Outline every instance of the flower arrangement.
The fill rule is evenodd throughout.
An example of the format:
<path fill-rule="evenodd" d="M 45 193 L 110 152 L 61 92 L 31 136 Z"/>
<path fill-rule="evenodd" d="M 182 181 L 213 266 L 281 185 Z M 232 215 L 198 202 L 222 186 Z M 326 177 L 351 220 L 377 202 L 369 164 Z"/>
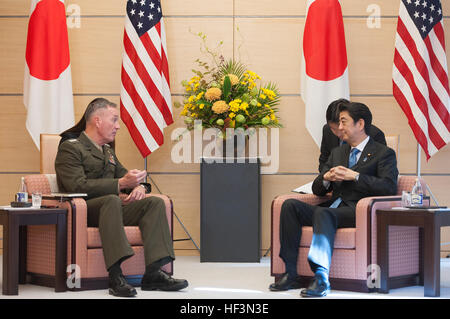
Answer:
<path fill-rule="evenodd" d="M 276 85 L 272 83 L 262 85 L 260 76 L 238 61 L 232 60 L 225 62 L 223 57 L 208 49 L 205 44 L 207 51 L 213 56 L 214 64 L 213 66 L 198 59 L 196 61 L 201 70 L 193 70 L 194 75 L 189 81 L 185 80 L 182 84 L 184 88 L 184 104 L 176 103 L 175 107 L 183 107 L 180 115 L 185 117 L 185 122 L 188 130 L 193 130 L 195 120 L 200 120 L 203 128 L 216 128 L 220 130 L 219 136 L 224 137 L 227 128 L 238 128 L 247 129 L 251 127 L 281 127 L 280 120 L 277 115 L 280 96 Z M 206 37 L 200 32 L 199 35 L 205 43 Z"/>

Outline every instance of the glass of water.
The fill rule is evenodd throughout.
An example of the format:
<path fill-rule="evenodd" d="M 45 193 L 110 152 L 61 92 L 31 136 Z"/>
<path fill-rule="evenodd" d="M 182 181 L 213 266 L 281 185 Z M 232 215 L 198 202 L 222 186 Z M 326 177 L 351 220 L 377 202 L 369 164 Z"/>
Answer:
<path fill-rule="evenodd" d="M 42 195 L 43 194 L 35 192 L 37 193 L 32 193 L 32 207 L 35 208 L 39 208 L 41 207 L 42 199 Z"/>
<path fill-rule="evenodd" d="M 411 206 L 411 193 L 406 191 L 402 191 L 402 207 L 406 207 Z"/>

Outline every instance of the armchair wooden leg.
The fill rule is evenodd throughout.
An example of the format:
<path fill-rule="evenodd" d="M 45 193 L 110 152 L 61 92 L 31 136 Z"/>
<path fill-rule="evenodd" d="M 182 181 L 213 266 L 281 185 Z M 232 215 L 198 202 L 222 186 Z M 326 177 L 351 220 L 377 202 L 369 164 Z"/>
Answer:
<path fill-rule="evenodd" d="M 388 230 L 389 228 L 386 224 L 385 217 L 381 215 L 377 215 L 377 262 L 380 268 L 380 287 L 378 291 L 381 293 L 389 293 L 389 264 L 388 260 L 389 254 L 389 234 Z"/>

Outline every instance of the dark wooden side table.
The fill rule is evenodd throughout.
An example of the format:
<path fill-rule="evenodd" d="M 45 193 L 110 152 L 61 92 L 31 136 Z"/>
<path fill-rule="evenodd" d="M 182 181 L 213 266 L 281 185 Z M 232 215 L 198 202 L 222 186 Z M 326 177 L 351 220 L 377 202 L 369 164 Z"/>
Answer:
<path fill-rule="evenodd" d="M 377 260 L 381 272 L 379 293 L 389 293 L 389 236 L 388 227 L 392 225 L 403 226 L 415 226 L 420 227 L 420 254 L 419 258 L 420 262 L 420 284 L 424 284 L 424 296 L 432 297 L 436 297 L 440 296 L 440 227 L 446 226 L 450 226 L 450 209 L 442 210 L 408 209 L 392 209 L 388 210 L 377 210 Z"/>
<path fill-rule="evenodd" d="M 66 273 L 67 251 L 67 210 L 58 208 L 43 208 L 39 209 L 31 208 L 24 209 L 4 208 L 0 208 L 0 224 L 3 225 L 3 274 L 2 293 L 5 295 L 18 295 L 18 284 L 26 284 L 26 249 L 27 245 L 26 238 L 26 225 L 45 225 L 56 224 L 56 230 L 55 276 L 55 292 L 62 292 L 66 291 Z"/>

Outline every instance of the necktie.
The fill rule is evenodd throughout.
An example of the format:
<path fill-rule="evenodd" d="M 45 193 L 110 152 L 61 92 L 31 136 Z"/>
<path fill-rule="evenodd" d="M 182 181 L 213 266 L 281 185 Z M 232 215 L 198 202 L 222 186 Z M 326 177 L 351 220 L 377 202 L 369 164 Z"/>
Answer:
<path fill-rule="evenodd" d="M 353 148 L 350 153 L 349 162 L 349 168 L 353 167 L 355 165 L 357 161 L 357 155 L 360 151 L 359 149 L 355 148 Z"/>
<path fill-rule="evenodd" d="M 350 153 L 349 159 L 349 163 L 348 167 L 350 168 L 354 166 L 356 164 L 357 160 L 357 155 L 360 151 L 359 149 L 355 148 L 353 148 Z M 330 205 L 330 208 L 337 208 L 342 201 L 342 199 L 343 198 L 339 197 Z"/>

